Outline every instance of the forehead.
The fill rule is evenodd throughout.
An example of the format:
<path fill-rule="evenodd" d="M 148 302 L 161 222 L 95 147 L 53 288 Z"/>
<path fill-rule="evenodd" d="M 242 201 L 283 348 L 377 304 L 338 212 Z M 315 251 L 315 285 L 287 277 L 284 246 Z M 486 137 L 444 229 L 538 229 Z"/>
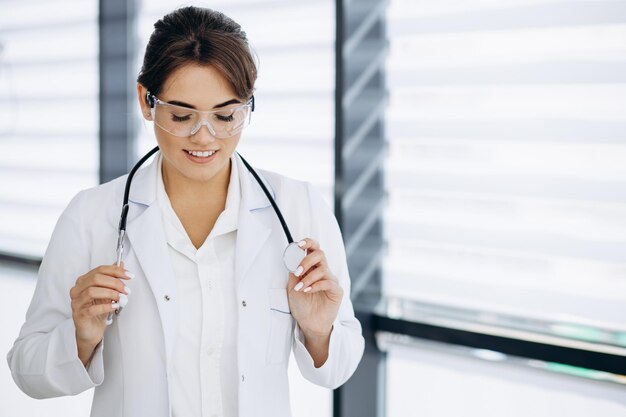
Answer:
<path fill-rule="evenodd" d="M 223 75 L 211 65 L 205 65 L 187 64 L 173 71 L 167 78 L 159 95 L 159 98 L 164 101 L 179 100 L 193 105 L 198 109 L 211 108 L 215 105 L 237 97 L 232 87 Z"/>

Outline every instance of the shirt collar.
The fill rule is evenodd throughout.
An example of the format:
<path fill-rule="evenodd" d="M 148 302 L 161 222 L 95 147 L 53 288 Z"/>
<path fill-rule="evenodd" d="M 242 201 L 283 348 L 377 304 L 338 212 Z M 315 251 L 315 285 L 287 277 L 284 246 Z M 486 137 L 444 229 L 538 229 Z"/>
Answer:
<path fill-rule="evenodd" d="M 158 178 L 158 172 L 160 169 L 159 160 L 161 153 L 159 150 L 148 165 L 140 168 L 136 173 L 133 179 L 129 197 L 129 202 L 140 205 L 149 206 L 156 201 L 156 194 Z M 251 212 L 263 209 L 271 208 L 271 205 L 261 189 L 251 174 L 249 174 L 241 158 L 235 152 L 231 160 L 237 164 L 241 197 L 240 205 L 245 207 L 245 209 Z M 265 173 L 261 171 L 257 171 L 261 179 L 265 184 L 273 198 L 277 198 L 271 184 L 264 178 Z M 138 214 L 135 210 L 131 208 L 128 221 L 132 221 Z M 123 194 L 124 188 L 119 192 Z M 120 178 L 126 179 L 126 176 Z M 122 197 L 120 194 L 120 201 Z"/>
<path fill-rule="evenodd" d="M 219 234 L 223 234 L 237 229 L 237 223 L 239 215 L 239 210 L 241 199 L 241 188 L 238 167 L 233 153 L 230 158 L 231 168 L 230 177 L 225 208 L 218 218 L 210 236 L 215 236 Z"/>

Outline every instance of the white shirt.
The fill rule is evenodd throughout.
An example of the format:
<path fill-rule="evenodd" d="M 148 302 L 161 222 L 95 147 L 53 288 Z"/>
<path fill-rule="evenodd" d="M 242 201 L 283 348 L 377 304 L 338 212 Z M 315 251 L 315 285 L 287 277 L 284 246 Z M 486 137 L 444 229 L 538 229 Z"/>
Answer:
<path fill-rule="evenodd" d="M 164 187 L 162 176 L 162 154 L 158 153 L 157 201 L 162 210 L 165 234 L 175 275 L 179 309 L 178 336 L 173 356 L 172 374 L 169 382 L 172 417 L 234 417 L 238 415 L 237 399 L 238 387 L 237 350 L 237 315 L 234 264 L 238 214 L 241 197 L 241 191 L 236 161 L 231 160 L 231 172 L 225 207 L 206 240 L 199 249 L 195 248 L 173 209 Z"/>

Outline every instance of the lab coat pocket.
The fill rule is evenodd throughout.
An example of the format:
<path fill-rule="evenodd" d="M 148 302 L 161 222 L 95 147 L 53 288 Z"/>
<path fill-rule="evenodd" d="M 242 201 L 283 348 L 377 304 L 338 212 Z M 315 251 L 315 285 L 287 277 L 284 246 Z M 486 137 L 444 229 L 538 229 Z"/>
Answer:
<path fill-rule="evenodd" d="M 273 288 L 268 290 L 270 322 L 269 337 L 266 360 L 268 364 L 274 364 L 287 361 L 289 356 L 292 343 L 293 333 L 293 318 L 290 311 L 287 292 L 287 288 Z"/>

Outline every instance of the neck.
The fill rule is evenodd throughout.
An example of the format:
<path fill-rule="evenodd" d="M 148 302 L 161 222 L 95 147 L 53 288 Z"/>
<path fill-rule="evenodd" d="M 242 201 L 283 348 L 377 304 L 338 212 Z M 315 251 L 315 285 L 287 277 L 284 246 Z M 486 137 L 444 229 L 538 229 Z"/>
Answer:
<path fill-rule="evenodd" d="M 172 204 L 178 206 L 186 206 L 203 207 L 216 205 L 225 206 L 226 198 L 230 179 L 231 167 L 231 161 L 220 171 L 214 177 L 207 181 L 195 181 L 185 177 L 175 169 L 171 168 L 164 158 L 162 164 L 162 175 L 165 189 Z"/>

